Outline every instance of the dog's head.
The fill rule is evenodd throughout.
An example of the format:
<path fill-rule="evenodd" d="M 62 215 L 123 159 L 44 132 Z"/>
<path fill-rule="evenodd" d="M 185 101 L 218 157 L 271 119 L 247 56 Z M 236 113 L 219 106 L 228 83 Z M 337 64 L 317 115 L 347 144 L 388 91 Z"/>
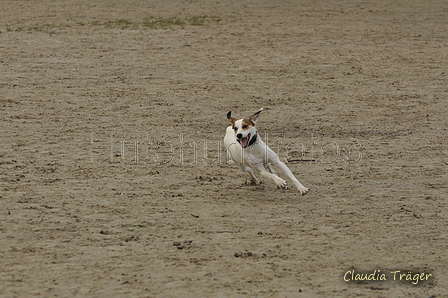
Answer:
<path fill-rule="evenodd" d="M 263 109 L 262 107 L 260 110 L 248 118 L 246 119 L 236 119 L 231 116 L 231 111 L 228 112 L 227 117 L 232 124 L 232 127 L 234 131 L 236 139 L 241 145 L 244 149 L 248 146 L 256 135 L 257 131 L 255 125 L 257 122 L 260 114 Z"/>

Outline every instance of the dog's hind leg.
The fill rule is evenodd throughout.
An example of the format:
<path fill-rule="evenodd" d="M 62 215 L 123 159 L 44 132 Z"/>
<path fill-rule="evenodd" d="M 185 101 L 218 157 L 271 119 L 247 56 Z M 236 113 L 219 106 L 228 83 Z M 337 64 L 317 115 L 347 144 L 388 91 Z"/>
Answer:
<path fill-rule="evenodd" d="M 267 166 L 268 170 L 273 174 L 278 176 L 277 174 L 270 163 L 269 162 L 264 165 Z"/>
<path fill-rule="evenodd" d="M 287 189 L 287 185 L 286 181 L 275 174 L 268 172 L 263 165 L 264 164 L 259 163 L 257 164 L 255 164 L 254 167 L 259 171 L 261 175 L 272 180 L 276 183 L 277 187 L 283 189 Z"/>
<path fill-rule="evenodd" d="M 289 168 L 282 162 L 279 160 L 274 164 L 279 167 L 284 174 L 294 183 L 298 190 L 302 195 L 304 195 L 309 192 L 309 188 L 307 188 L 301 184 L 293 174 Z"/>
<path fill-rule="evenodd" d="M 259 185 L 260 183 L 258 179 L 256 177 L 252 169 L 249 167 L 243 164 L 240 164 L 241 169 L 244 171 L 249 173 L 251 177 L 251 180 L 250 185 Z"/>

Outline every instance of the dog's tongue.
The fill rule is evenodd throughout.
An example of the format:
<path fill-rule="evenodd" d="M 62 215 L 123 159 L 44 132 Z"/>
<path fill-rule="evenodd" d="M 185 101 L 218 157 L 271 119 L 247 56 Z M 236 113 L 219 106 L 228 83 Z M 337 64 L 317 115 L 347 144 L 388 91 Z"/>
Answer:
<path fill-rule="evenodd" d="M 244 149 L 247 145 L 250 137 L 250 134 L 248 134 L 245 138 L 241 139 L 241 145 Z"/>

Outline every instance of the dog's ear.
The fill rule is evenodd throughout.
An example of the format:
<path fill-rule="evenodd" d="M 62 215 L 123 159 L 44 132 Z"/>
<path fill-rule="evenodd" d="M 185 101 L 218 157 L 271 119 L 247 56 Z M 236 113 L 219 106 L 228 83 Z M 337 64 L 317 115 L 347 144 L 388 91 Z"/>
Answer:
<path fill-rule="evenodd" d="M 249 121 L 250 119 L 255 125 L 257 122 L 259 117 L 261 112 L 262 112 L 263 108 L 260 109 L 260 110 L 251 116 L 249 117 Z"/>
<path fill-rule="evenodd" d="M 227 120 L 228 118 L 230 122 L 233 123 L 236 121 L 237 121 L 237 119 L 232 117 L 231 116 L 231 111 L 229 111 L 227 115 Z"/>

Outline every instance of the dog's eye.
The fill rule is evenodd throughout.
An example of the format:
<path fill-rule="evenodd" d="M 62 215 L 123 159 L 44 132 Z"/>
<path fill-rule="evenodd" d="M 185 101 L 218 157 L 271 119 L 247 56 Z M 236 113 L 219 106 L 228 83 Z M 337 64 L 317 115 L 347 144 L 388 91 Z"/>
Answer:
<path fill-rule="evenodd" d="M 248 127 L 248 125 L 243 125 L 242 128 L 244 129 Z"/>
<path fill-rule="evenodd" d="M 236 131 L 237 129 L 237 127 L 232 128 Z"/>

